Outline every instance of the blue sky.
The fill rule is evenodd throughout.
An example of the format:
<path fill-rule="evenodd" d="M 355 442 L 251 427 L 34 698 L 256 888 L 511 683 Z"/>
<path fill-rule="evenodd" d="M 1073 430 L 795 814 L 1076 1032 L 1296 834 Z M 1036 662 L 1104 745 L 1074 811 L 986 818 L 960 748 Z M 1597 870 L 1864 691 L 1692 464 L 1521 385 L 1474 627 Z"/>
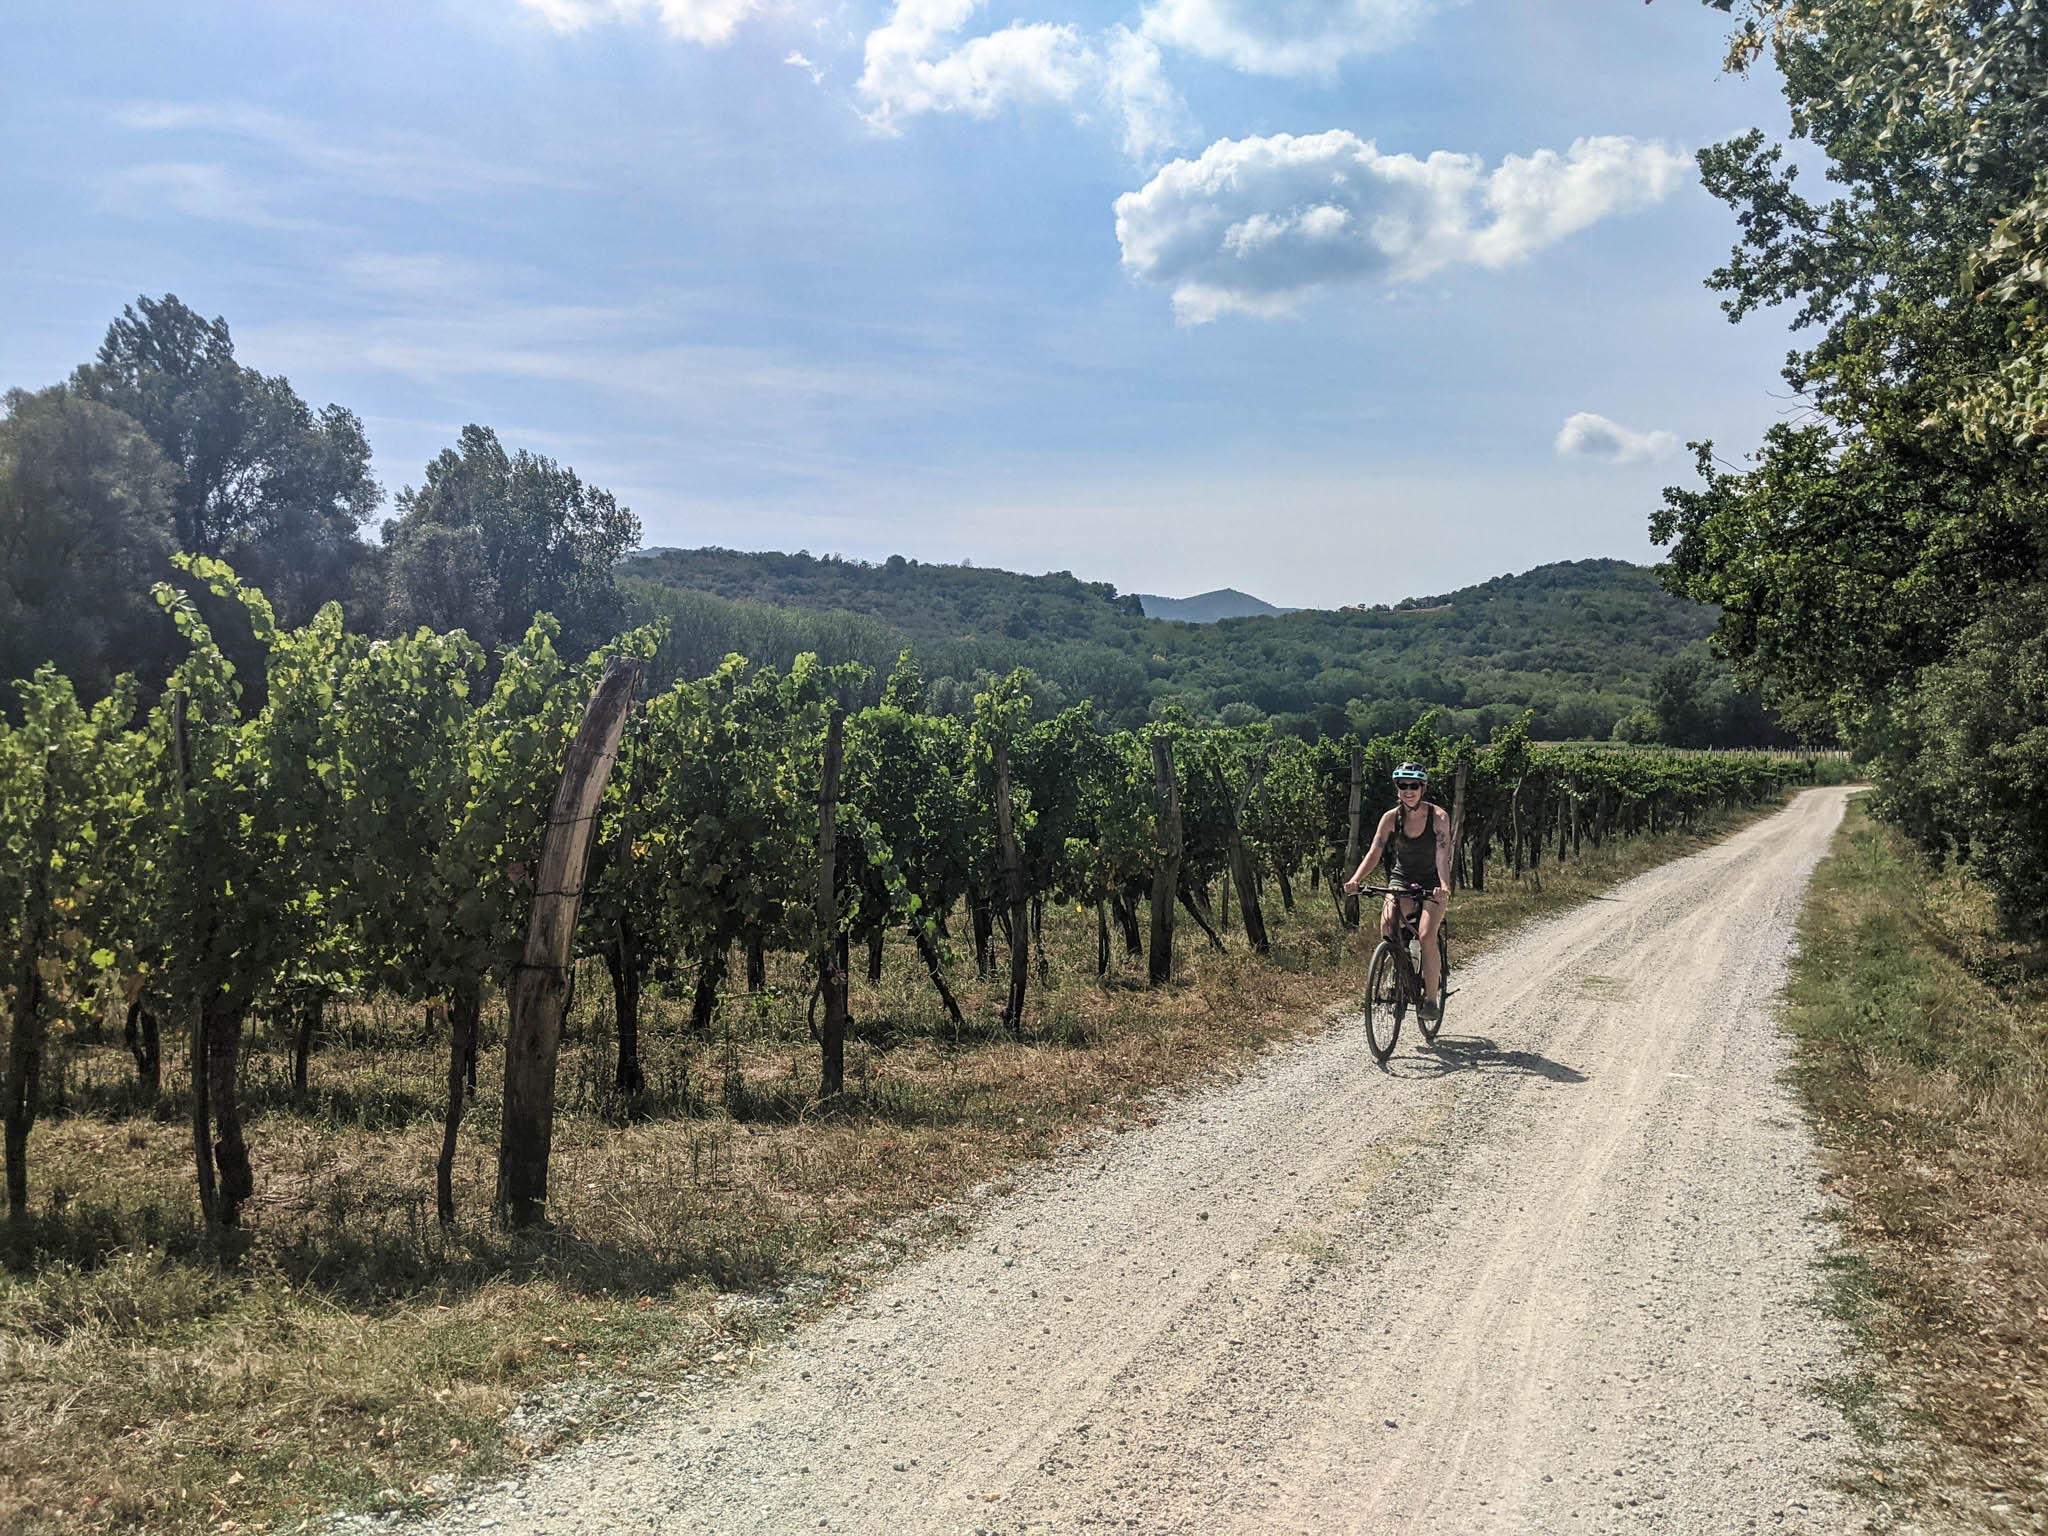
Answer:
<path fill-rule="evenodd" d="M 648 543 L 794 549 L 1059 570 L 1171 595 L 1230 585 L 1297 606 L 1395 599 L 1566 557 L 1652 558 L 1644 521 L 1701 435 L 1736 453 L 1789 407 L 1776 374 L 1788 340 L 1770 317 L 1730 327 L 1700 280 L 1727 253 L 1733 221 L 1696 186 L 1690 152 L 1754 124 L 1783 131 L 1774 83 L 1720 74 L 1724 18 L 1689 0 L 1153 0 L 1133 6 L 1035 0 L 447 0 L 151 5 L 79 0 L 15 13 L 5 59 L 0 385 L 45 385 L 88 357 L 124 301 L 166 291 L 231 322 L 241 359 L 361 414 L 393 493 L 473 420 L 614 490 L 642 517 Z"/>

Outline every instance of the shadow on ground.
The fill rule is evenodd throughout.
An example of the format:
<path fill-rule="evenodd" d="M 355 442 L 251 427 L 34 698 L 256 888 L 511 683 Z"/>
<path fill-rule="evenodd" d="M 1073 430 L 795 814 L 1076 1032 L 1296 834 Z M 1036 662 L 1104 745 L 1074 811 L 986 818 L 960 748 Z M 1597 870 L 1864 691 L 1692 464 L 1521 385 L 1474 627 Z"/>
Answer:
<path fill-rule="evenodd" d="M 1495 1041 L 1486 1037 L 1442 1035 L 1435 1042 L 1419 1044 L 1413 1056 L 1392 1059 L 1385 1069 L 1393 1076 L 1426 1080 L 1469 1072 L 1529 1075 L 1560 1084 L 1580 1084 L 1589 1080 L 1586 1074 L 1535 1052 L 1501 1049 Z"/>

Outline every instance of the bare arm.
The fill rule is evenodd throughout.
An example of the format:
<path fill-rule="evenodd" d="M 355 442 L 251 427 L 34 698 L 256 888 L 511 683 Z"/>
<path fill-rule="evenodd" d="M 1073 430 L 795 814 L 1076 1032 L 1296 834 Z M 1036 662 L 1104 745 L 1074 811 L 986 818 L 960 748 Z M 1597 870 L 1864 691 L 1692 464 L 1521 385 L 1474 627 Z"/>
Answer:
<path fill-rule="evenodd" d="M 1372 844 L 1354 874 L 1345 885 L 1348 893 L 1364 882 L 1369 871 L 1377 868 L 1383 856 L 1396 812 L 1391 810 L 1384 813 L 1377 826 Z"/>

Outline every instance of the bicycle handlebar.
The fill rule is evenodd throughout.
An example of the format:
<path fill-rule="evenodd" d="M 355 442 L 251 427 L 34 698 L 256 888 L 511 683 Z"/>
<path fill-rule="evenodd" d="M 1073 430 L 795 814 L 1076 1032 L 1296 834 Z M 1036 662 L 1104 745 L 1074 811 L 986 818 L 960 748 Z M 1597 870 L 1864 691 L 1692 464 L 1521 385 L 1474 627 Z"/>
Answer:
<path fill-rule="evenodd" d="M 1436 887 L 1425 887 L 1418 884 L 1405 887 L 1381 886 L 1361 886 L 1357 894 L 1373 894 L 1402 897 L 1413 899 L 1428 899 L 1433 897 Z"/>

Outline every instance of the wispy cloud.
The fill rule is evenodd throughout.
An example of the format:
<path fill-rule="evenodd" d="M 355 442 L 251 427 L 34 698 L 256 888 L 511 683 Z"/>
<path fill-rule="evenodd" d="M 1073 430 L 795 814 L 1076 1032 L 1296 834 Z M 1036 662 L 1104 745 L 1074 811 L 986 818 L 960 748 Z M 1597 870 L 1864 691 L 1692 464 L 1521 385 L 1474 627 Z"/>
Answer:
<path fill-rule="evenodd" d="M 549 170 L 471 155 L 453 143 L 423 135 L 376 129 L 351 139 L 330 124 L 316 123 L 237 102 L 137 101 L 115 110 L 114 121 L 138 133 L 181 141 L 233 146 L 272 155 L 277 161 L 362 193 L 422 202 L 480 188 L 567 186 L 573 183 Z"/>
<path fill-rule="evenodd" d="M 318 220 L 292 216 L 275 210 L 264 187 L 224 163 L 207 161 L 154 161 L 125 167 L 100 178 L 97 197 L 103 209 L 120 214 L 148 217 L 169 213 L 188 219 L 229 224 L 251 229 L 308 231 L 327 227 Z"/>
<path fill-rule="evenodd" d="M 1141 27 L 1146 36 L 1172 47 L 1252 74 L 1329 77 L 1348 58 L 1381 51 L 1408 40 L 1421 20 L 1439 8 L 1439 0 L 1154 0 L 1143 9 Z"/>
<path fill-rule="evenodd" d="M 1120 122 L 1122 147 L 1134 159 L 1146 164 L 1191 135 L 1194 126 L 1185 104 L 1164 75 L 1156 45 L 1120 26 L 1093 37 L 1068 24 L 1017 22 L 993 32 L 961 37 L 983 0 L 898 0 L 888 21 L 868 35 L 856 91 L 867 104 L 866 120 L 881 133 L 900 133 L 903 120 L 929 113 L 955 113 L 986 118 L 1011 107 L 1063 106 L 1082 118 L 1101 110 Z"/>
<path fill-rule="evenodd" d="M 1561 457 L 1587 458 L 1612 463 L 1646 462 L 1667 458 L 1678 451 L 1680 444 L 1677 435 L 1665 430 L 1635 431 L 1597 413 L 1577 412 L 1565 421 L 1554 442 L 1555 451 Z"/>
<path fill-rule="evenodd" d="M 1437 150 L 1425 158 L 1380 152 L 1374 144 L 1342 130 L 1309 136 L 1280 135 L 1215 142 L 1197 160 L 1176 160 L 1114 205 L 1124 268 L 1142 280 L 1171 287 L 1177 315 L 1200 324 L 1232 311 L 1267 316 L 1288 312 L 1318 289 L 1339 284 L 1412 282 L 1457 262 L 1495 269 L 1518 263 L 1603 218 L 1658 201 L 1679 185 L 1688 162 L 1663 144 L 1622 137 L 1580 138 L 1563 154 L 1549 150 L 1507 158 L 1489 174 L 1479 158 Z"/>
<path fill-rule="evenodd" d="M 719 46 L 729 42 L 742 21 L 763 7 L 763 0 L 519 0 L 520 7 L 534 14 L 560 32 L 578 32 L 600 22 L 634 21 L 652 17 L 673 36 L 704 46 Z"/>

